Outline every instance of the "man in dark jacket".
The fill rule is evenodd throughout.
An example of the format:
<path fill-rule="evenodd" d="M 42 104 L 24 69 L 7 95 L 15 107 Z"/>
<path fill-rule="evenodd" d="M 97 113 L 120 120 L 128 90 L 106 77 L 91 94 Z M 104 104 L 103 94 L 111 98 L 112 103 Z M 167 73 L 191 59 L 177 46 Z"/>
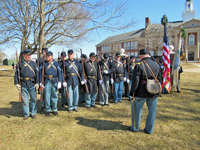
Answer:
<path fill-rule="evenodd" d="M 86 108 L 87 107 L 89 110 L 92 106 L 94 108 L 98 108 L 95 106 L 95 102 L 97 94 L 97 78 L 98 70 L 97 63 L 95 61 L 95 53 L 91 52 L 89 56 L 89 60 L 84 63 L 85 75 L 87 79 L 87 85 L 89 93 L 85 93 Z"/>
<path fill-rule="evenodd" d="M 100 101 L 100 105 L 102 106 L 106 105 L 109 106 L 108 102 L 109 90 L 109 83 L 110 75 L 115 69 L 114 65 L 113 64 L 109 59 L 109 55 L 108 53 L 104 53 L 103 57 L 104 58 L 100 60 L 98 64 L 99 65 L 101 70 L 102 80 L 101 80 L 100 76 L 98 76 L 99 84 Z M 105 92 L 103 95 L 102 90 L 102 84 Z"/>
<path fill-rule="evenodd" d="M 26 120 L 30 116 L 29 111 L 29 97 L 30 95 L 31 107 L 31 115 L 32 119 L 34 119 L 36 118 L 37 110 L 37 104 L 36 106 L 37 100 L 37 91 L 39 87 L 39 71 L 36 63 L 30 60 L 31 58 L 31 53 L 30 49 L 25 49 L 23 53 L 24 60 L 23 58 L 23 60 L 19 62 L 19 66 L 17 67 L 16 68 L 14 79 L 14 83 L 18 90 L 21 91 L 22 98 L 22 102 L 24 117 L 23 119 Z M 19 67 L 19 71 L 18 69 Z M 21 82 L 21 86 L 20 84 Z"/>
<path fill-rule="evenodd" d="M 134 92 L 135 102 L 132 103 L 132 113 L 134 108 L 134 114 L 132 114 L 132 124 L 131 129 L 136 132 L 140 130 L 140 122 L 142 111 L 143 106 L 146 101 L 147 105 L 148 108 L 149 112 L 149 113 L 146 120 L 146 125 L 144 131 L 144 132 L 148 134 L 152 134 L 153 132 L 154 125 L 156 113 L 157 102 L 157 98 L 159 94 L 150 94 L 146 89 L 146 81 L 147 83 L 146 76 L 142 63 L 143 63 L 146 69 L 148 79 L 154 79 L 154 77 L 151 72 L 146 63 L 149 65 L 153 72 L 155 76 L 159 77 L 159 75 L 156 75 L 160 73 L 160 68 L 156 62 L 151 59 L 149 55 L 149 51 L 146 49 L 141 49 L 140 52 L 140 58 L 141 62 L 136 63 L 136 66 L 135 66 L 132 78 L 132 82 L 135 84 L 132 84 L 130 95 L 132 96 Z M 133 118 L 134 116 L 134 120 Z M 134 124 L 135 122 L 135 126 Z"/>

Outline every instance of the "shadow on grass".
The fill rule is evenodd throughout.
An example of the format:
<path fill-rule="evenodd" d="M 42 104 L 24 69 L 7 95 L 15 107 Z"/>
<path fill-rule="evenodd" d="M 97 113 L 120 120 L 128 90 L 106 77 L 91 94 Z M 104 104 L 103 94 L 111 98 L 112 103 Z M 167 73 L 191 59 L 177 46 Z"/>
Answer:
<path fill-rule="evenodd" d="M 185 88 L 180 88 L 183 90 L 189 90 L 195 93 L 200 93 L 200 90 L 193 89 Z"/>
<path fill-rule="evenodd" d="M 78 117 L 74 119 L 78 120 L 77 124 L 88 127 L 95 128 L 98 130 L 113 130 L 117 129 L 122 130 L 127 130 L 131 127 L 130 126 L 126 126 L 121 123 L 123 122 L 117 122 L 104 120 L 92 119 L 87 119 L 82 117 Z"/>
<path fill-rule="evenodd" d="M 20 102 L 12 101 L 14 102 L 10 102 L 9 105 L 12 105 L 11 108 L 0 108 L 0 116 L 4 116 L 8 118 L 12 118 L 10 117 L 13 116 L 22 117 L 23 115 L 23 113 L 22 109 L 21 102 Z"/>

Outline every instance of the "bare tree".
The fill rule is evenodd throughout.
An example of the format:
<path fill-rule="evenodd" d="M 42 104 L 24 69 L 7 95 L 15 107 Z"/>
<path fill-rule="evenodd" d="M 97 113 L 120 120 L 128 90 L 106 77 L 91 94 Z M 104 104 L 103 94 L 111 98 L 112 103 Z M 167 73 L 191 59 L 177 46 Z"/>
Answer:
<path fill-rule="evenodd" d="M 21 42 L 21 52 L 26 48 L 30 48 L 34 52 L 39 48 L 41 51 L 42 47 L 50 47 L 53 45 L 70 45 L 87 39 L 90 31 L 101 28 L 102 29 L 115 31 L 116 30 L 122 30 L 129 27 L 134 25 L 135 22 L 131 18 L 129 22 L 122 22 L 119 18 L 124 16 L 127 8 L 128 8 L 127 4 L 128 0 L 96 0 L 94 1 L 80 0 L 31 0 L 27 1 L 25 0 L 2 0 L 0 3 L 0 17 L 2 17 L 0 25 L 0 34 L 2 35 L 0 39 L 0 44 L 8 43 L 13 42 Z"/>

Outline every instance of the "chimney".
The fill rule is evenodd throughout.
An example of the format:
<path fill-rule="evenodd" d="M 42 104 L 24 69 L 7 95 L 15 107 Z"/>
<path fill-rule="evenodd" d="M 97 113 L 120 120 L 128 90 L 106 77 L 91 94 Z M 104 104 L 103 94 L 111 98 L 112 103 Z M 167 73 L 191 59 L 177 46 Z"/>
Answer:
<path fill-rule="evenodd" d="M 151 23 L 151 22 L 148 16 L 147 18 L 146 16 L 145 21 L 145 30 Z"/>

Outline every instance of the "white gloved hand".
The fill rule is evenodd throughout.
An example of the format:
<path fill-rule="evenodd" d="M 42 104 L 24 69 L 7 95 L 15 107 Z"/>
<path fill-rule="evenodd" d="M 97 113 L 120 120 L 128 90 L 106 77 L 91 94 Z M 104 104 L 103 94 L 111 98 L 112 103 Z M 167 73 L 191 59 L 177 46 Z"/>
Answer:
<path fill-rule="evenodd" d="M 40 82 L 40 87 L 45 88 L 43 84 L 41 83 Z"/>
<path fill-rule="evenodd" d="M 130 82 L 130 80 L 128 78 L 127 81 L 128 85 Z"/>
<path fill-rule="evenodd" d="M 61 87 L 61 82 L 58 82 L 57 89 L 60 89 Z"/>
<path fill-rule="evenodd" d="M 115 83 L 114 82 L 114 81 L 111 77 L 111 84 Z"/>
<path fill-rule="evenodd" d="M 35 84 L 34 88 L 35 88 L 37 92 L 39 88 L 39 84 Z"/>
<path fill-rule="evenodd" d="M 18 84 L 15 85 L 20 92 L 21 90 L 21 86 Z"/>
<path fill-rule="evenodd" d="M 126 77 L 124 77 L 124 82 L 126 82 Z"/>
<path fill-rule="evenodd" d="M 84 79 L 84 82 L 87 83 L 87 81 L 88 80 Z"/>
<path fill-rule="evenodd" d="M 101 85 L 102 84 L 102 80 L 99 80 L 99 84 Z"/>
<path fill-rule="evenodd" d="M 65 89 L 67 87 L 67 83 L 65 82 L 62 83 L 62 84 Z"/>
<path fill-rule="evenodd" d="M 81 81 L 81 85 L 84 85 L 86 83 L 83 81 Z"/>
<path fill-rule="evenodd" d="M 107 74 L 109 73 L 108 70 L 104 70 L 104 73 Z"/>

